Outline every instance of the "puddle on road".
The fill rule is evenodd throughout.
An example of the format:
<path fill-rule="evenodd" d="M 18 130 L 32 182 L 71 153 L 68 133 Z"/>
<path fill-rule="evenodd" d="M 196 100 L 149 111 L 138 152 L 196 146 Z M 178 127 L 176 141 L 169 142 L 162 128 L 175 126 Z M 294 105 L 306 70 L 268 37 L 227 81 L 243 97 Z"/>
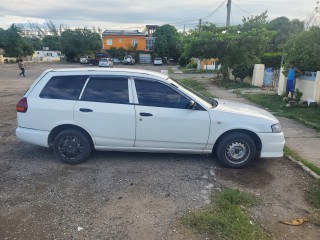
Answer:
<path fill-rule="evenodd" d="M 262 188 L 267 185 L 273 180 L 276 178 L 264 168 L 263 167 L 263 162 L 259 160 L 259 163 L 249 167 L 241 169 L 236 169 L 220 168 L 220 169 L 216 171 L 217 179 L 220 179 L 224 181 L 231 181 L 249 188 Z"/>

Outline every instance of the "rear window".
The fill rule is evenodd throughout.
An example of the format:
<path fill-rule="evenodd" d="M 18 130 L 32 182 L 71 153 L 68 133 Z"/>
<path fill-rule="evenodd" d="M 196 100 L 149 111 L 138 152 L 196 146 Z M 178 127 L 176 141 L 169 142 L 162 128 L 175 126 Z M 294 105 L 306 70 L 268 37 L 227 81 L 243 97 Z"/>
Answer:
<path fill-rule="evenodd" d="M 71 100 L 76 100 L 78 99 L 82 89 L 88 77 L 89 76 L 80 75 L 76 75 L 78 76 L 55 76 L 50 79 L 43 89 L 40 94 L 40 98 L 54 99 Z"/>

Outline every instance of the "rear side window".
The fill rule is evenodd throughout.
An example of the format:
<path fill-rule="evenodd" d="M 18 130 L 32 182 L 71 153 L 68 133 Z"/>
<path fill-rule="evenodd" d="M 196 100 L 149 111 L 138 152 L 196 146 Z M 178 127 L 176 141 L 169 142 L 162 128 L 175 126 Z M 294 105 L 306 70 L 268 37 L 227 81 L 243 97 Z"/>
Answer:
<path fill-rule="evenodd" d="M 128 79 L 123 77 L 91 77 L 82 95 L 81 100 L 85 101 L 100 102 L 110 103 L 127 104 L 129 103 L 128 83 Z"/>
<path fill-rule="evenodd" d="M 78 75 L 76 76 L 55 76 L 50 79 L 43 89 L 40 94 L 40 98 L 56 99 L 69 100 L 77 100 L 85 83 L 88 76 Z"/>

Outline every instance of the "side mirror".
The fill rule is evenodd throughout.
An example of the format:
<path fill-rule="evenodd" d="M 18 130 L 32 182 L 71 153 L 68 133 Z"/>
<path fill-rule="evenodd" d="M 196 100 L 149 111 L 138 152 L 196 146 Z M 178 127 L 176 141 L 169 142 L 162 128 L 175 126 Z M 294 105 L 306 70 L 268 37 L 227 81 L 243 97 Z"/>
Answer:
<path fill-rule="evenodd" d="M 192 100 L 191 99 L 187 105 L 187 109 L 190 109 L 195 110 L 196 109 L 196 105 L 197 105 L 195 101 Z"/>

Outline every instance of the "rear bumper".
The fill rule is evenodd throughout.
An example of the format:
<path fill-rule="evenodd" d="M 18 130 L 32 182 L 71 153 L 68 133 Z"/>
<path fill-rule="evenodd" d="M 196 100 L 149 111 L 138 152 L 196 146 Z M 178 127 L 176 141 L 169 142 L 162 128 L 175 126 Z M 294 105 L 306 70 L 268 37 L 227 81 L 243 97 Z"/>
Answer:
<path fill-rule="evenodd" d="M 262 147 L 260 155 L 261 158 L 276 157 L 282 157 L 283 155 L 283 150 L 285 143 L 284 135 L 281 131 L 281 133 L 259 133 L 259 137 L 260 137 L 262 143 Z"/>
<path fill-rule="evenodd" d="M 49 147 L 48 142 L 49 131 L 43 131 L 19 127 L 16 130 L 16 135 L 19 140 L 25 142 L 41 146 L 45 147 Z"/>

